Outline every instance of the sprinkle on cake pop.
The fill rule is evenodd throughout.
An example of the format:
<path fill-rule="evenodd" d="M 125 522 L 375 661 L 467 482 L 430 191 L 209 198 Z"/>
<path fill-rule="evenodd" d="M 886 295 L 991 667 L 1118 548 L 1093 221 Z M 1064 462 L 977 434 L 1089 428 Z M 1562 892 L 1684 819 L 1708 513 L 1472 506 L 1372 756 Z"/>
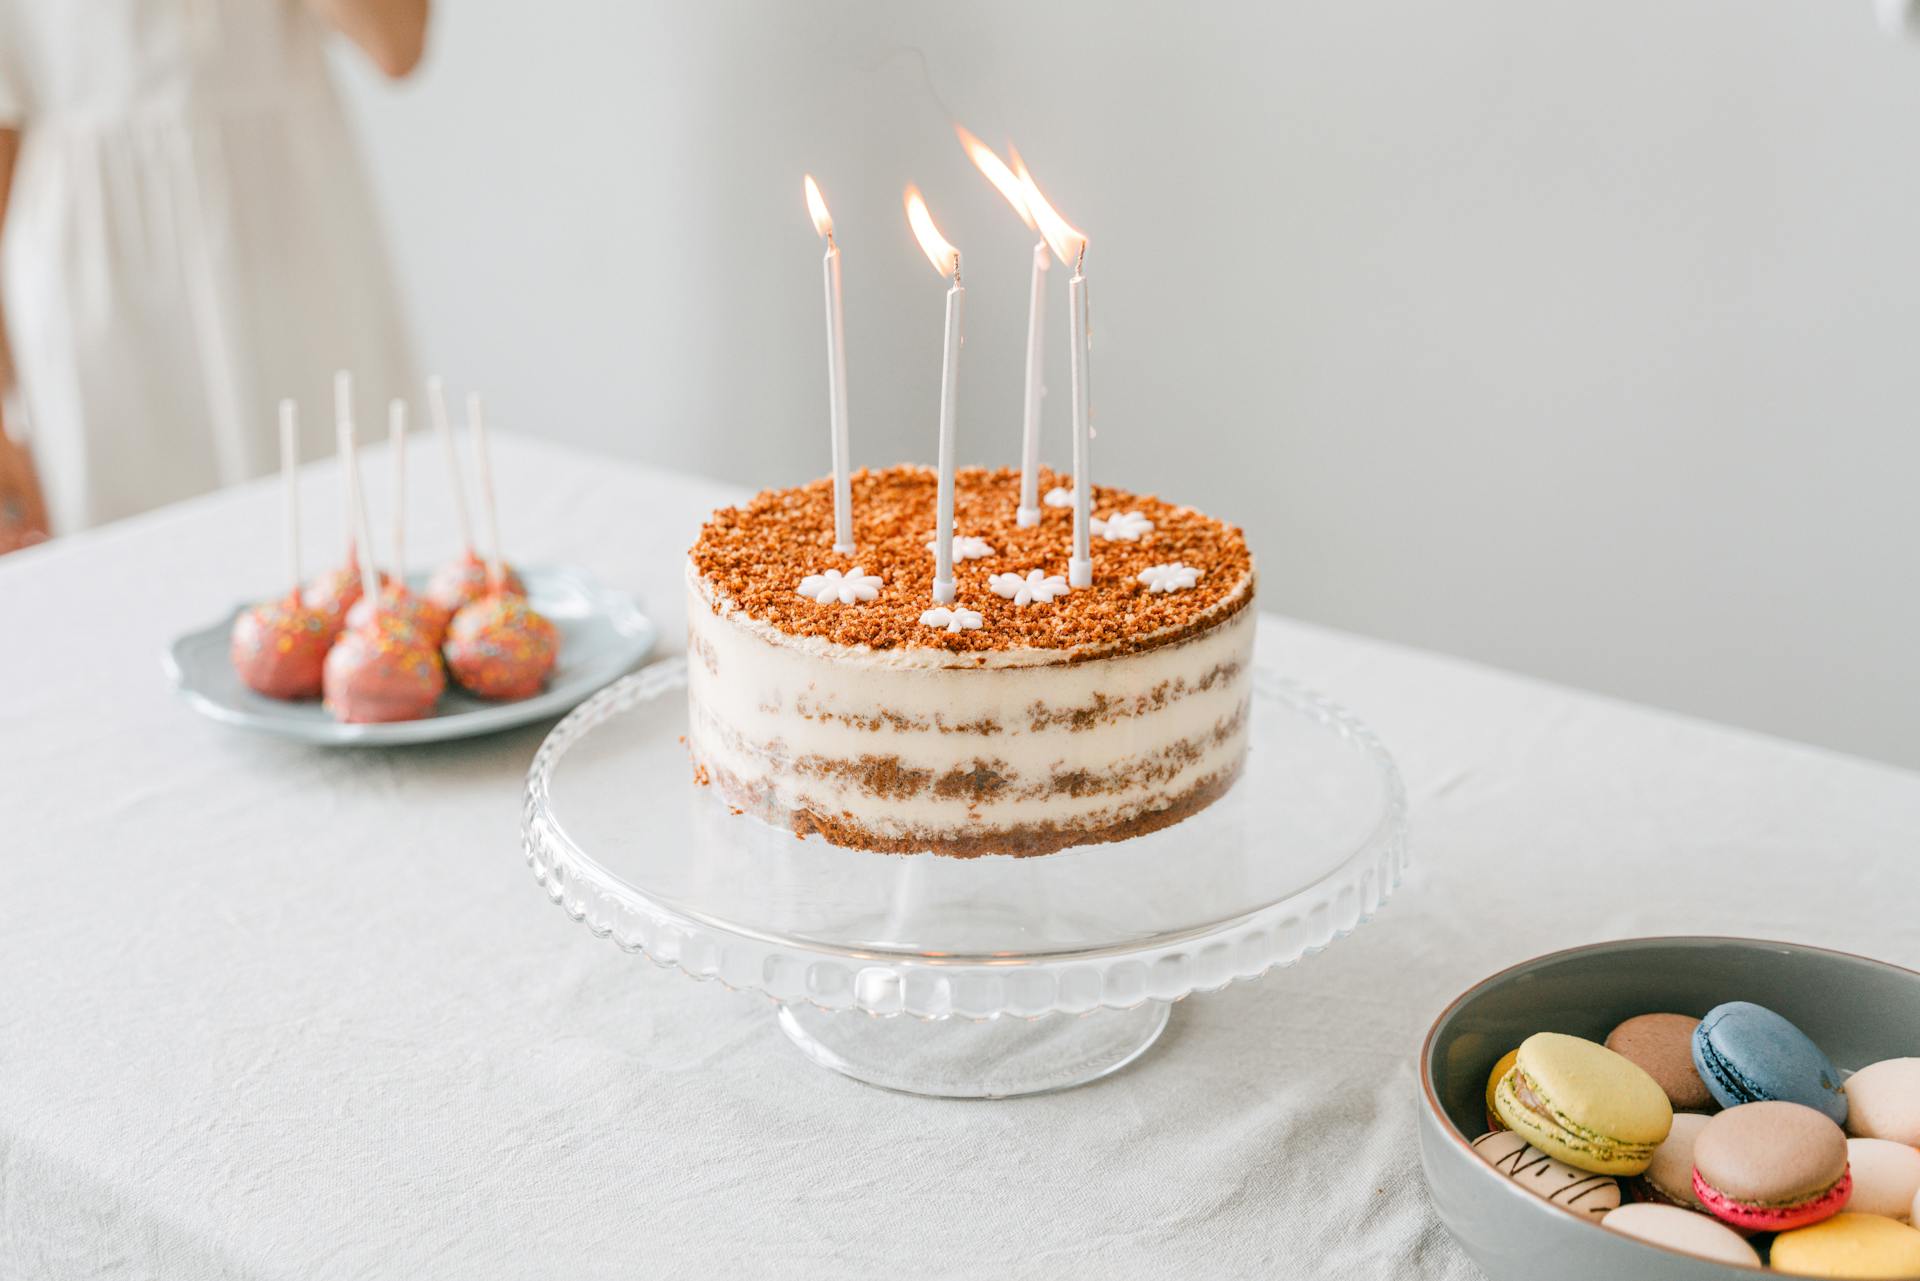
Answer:
<path fill-rule="evenodd" d="M 451 614 L 487 593 L 492 577 L 490 566 L 477 553 L 467 495 L 445 397 L 444 381 L 436 375 L 427 381 L 429 406 L 436 432 L 441 441 L 453 495 L 463 549 L 462 553 L 435 571 L 425 592 L 427 598 Z M 505 589 L 524 596 L 524 585 L 511 566 L 505 566 Z"/>
<path fill-rule="evenodd" d="M 287 520 L 286 547 L 290 588 L 284 597 L 259 603 L 236 617 L 231 635 L 230 658 L 240 679 L 250 688 L 269 697 L 292 700 L 316 697 L 321 693 L 323 664 L 335 630 L 330 617 L 304 604 L 300 588 L 299 525 L 296 430 L 298 413 L 292 401 L 283 399 L 279 407 L 280 444 Z"/>
<path fill-rule="evenodd" d="M 341 370 L 334 374 L 334 390 L 336 433 L 340 451 L 338 456 L 346 549 L 342 564 L 319 575 L 302 593 L 304 604 L 326 616 L 330 641 L 347 626 L 347 614 L 361 596 L 363 581 L 356 550 L 354 491 L 347 474 L 346 440 L 352 421 L 352 380 L 349 371 Z"/>
<path fill-rule="evenodd" d="M 361 500 L 357 460 L 350 422 L 340 427 L 361 544 L 364 550 L 363 596 L 374 604 L 368 619 L 345 632 L 327 655 L 323 676 L 324 705 L 339 720 L 351 723 L 386 722 L 417 719 L 429 713 L 446 686 L 440 655 L 412 625 L 386 612 L 380 605 L 382 594 L 375 584 L 370 531 L 365 505 Z"/>
<path fill-rule="evenodd" d="M 407 414 L 405 402 L 397 398 L 389 403 L 389 445 L 393 462 L 393 570 L 386 577 L 379 602 L 380 610 L 385 616 L 411 624 L 427 644 L 437 649 L 444 638 L 451 614 L 439 604 L 410 590 L 405 583 L 406 455 Z M 372 604 L 364 595 L 347 614 L 347 625 L 351 628 L 370 621 L 373 615 Z"/>
<path fill-rule="evenodd" d="M 559 643 L 558 631 L 552 622 L 531 608 L 524 597 L 505 590 L 504 562 L 501 558 L 497 514 L 480 397 L 471 394 L 468 407 L 493 560 L 493 582 L 487 595 L 459 609 L 450 625 L 445 650 L 447 664 L 457 682 L 480 697 L 506 700 L 527 698 L 539 692 L 555 664 Z"/>

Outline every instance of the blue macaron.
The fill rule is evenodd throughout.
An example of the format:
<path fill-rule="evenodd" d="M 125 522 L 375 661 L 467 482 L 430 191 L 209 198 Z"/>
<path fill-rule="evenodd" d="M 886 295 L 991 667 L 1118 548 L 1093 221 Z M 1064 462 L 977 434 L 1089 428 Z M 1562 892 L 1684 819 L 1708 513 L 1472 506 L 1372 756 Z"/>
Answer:
<path fill-rule="evenodd" d="M 1730 1002 L 1714 1008 L 1701 1021 L 1692 1038 L 1692 1056 L 1695 1067 L 1713 1097 L 1725 1108 L 1763 1100 L 1789 1101 L 1813 1108 L 1843 1126 L 1849 1110 L 1840 1072 L 1808 1036 L 1781 1015 L 1751 1002 Z"/>

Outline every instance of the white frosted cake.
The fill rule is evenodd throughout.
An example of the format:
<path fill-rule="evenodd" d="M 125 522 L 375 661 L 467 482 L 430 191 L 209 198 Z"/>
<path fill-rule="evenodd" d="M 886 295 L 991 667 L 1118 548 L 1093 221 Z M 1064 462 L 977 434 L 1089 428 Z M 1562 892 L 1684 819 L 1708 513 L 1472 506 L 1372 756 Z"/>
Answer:
<path fill-rule="evenodd" d="M 956 483 L 956 601 L 936 610 L 931 599 L 935 477 L 931 469 L 900 467 L 853 475 L 856 554 L 835 555 L 829 482 L 762 493 L 745 506 L 716 512 L 688 556 L 690 750 L 697 776 L 736 809 L 843 846 L 894 852 L 1032 855 L 1151 832 L 1199 812 L 1231 787 L 1246 758 L 1255 574 L 1241 531 L 1190 509 L 1096 485 L 1092 587 L 1066 590 L 1072 510 L 1049 505 L 1035 528 L 1015 523 L 1018 473 L 962 469 Z"/>

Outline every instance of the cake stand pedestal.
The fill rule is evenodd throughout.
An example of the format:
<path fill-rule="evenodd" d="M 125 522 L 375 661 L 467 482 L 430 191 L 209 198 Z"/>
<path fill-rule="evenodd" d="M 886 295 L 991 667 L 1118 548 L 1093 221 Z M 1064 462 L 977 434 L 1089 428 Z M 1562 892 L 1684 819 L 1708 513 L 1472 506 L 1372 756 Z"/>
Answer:
<path fill-rule="evenodd" d="M 1167 1025 L 1170 1002 L 1299 961 L 1368 920 L 1399 882 L 1406 855 L 1406 800 L 1396 766 L 1371 733 L 1342 711 L 1260 667 L 1255 668 L 1247 771 L 1223 799 L 1186 821 L 1139 838 L 1033 858 L 904 856 L 840 849 L 730 812 L 708 788 L 694 786 L 682 738 L 686 729 L 684 661 L 654 665 L 605 689 L 558 724 L 530 768 L 523 831 L 528 862 L 553 901 L 597 934 L 687 975 L 770 996 L 784 1031 L 813 1062 L 881 1087 L 945 1097 L 1004 1097 L 1069 1087 L 1109 1075 L 1144 1053 Z"/>

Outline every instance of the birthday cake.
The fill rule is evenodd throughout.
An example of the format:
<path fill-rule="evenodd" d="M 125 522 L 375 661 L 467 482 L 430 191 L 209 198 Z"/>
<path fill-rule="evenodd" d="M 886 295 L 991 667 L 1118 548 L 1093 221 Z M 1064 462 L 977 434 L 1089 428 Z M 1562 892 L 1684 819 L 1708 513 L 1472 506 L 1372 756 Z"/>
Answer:
<path fill-rule="evenodd" d="M 1255 572 L 1241 531 L 1192 509 L 1105 485 L 1092 487 L 1092 584 L 1068 587 L 1072 513 L 1057 476 L 1037 525 L 1017 524 L 1018 472 L 959 469 L 955 481 L 954 600 L 934 602 L 936 472 L 904 466 L 852 474 L 855 553 L 835 553 L 832 482 L 765 491 L 744 505 L 715 512 L 688 555 L 689 734 L 695 777 L 737 810 L 841 846 L 888 852 L 1031 855 L 1141 835 L 1186 819 L 1225 794 L 1241 772 L 1247 750 Z"/>

